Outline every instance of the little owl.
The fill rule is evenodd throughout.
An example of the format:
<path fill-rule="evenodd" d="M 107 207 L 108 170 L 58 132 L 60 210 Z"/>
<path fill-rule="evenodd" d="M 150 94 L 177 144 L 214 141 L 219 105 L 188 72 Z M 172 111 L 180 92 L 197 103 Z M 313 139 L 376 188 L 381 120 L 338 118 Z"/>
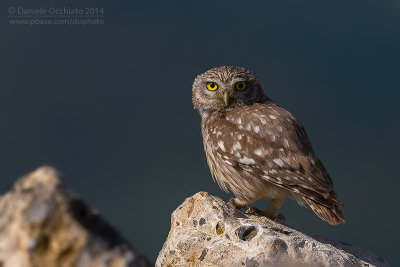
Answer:
<path fill-rule="evenodd" d="M 341 203 L 333 188 L 333 184 L 321 161 L 315 156 L 306 132 L 300 122 L 289 112 L 276 104 L 266 96 L 262 85 L 257 77 L 250 71 L 240 67 L 224 66 L 212 69 L 196 77 L 193 84 L 192 97 L 194 108 L 199 109 L 202 121 L 201 123 L 204 146 L 208 164 L 213 177 L 217 182 L 221 189 L 227 192 L 231 191 L 235 196 L 230 202 L 237 208 L 249 208 L 252 203 L 262 198 L 271 199 L 271 203 L 262 214 L 271 219 L 278 219 L 284 217 L 276 212 L 288 196 L 302 205 L 308 204 L 321 219 L 333 225 L 345 222 L 344 217 L 339 209 Z"/>

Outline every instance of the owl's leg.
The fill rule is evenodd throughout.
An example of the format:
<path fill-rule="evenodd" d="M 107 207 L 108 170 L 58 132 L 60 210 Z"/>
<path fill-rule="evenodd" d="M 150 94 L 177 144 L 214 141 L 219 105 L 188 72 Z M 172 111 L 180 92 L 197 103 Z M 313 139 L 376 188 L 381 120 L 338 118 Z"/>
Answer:
<path fill-rule="evenodd" d="M 272 220 L 284 221 L 285 218 L 283 214 L 278 214 L 277 212 L 280 207 L 283 203 L 285 199 L 286 198 L 281 198 L 283 199 L 272 199 L 270 204 L 267 208 L 263 213 L 264 215 Z"/>
<path fill-rule="evenodd" d="M 238 198 L 234 198 L 230 199 L 229 203 L 233 205 L 236 208 L 240 210 L 242 208 L 247 208 L 249 207 L 251 203 L 249 203 Z"/>

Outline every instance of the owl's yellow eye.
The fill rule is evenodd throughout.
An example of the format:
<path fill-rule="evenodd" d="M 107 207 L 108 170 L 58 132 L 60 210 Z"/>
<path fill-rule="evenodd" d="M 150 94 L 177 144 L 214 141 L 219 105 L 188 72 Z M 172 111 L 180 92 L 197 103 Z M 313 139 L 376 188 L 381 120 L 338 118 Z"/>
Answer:
<path fill-rule="evenodd" d="M 207 89 L 211 91 L 213 91 L 217 89 L 218 89 L 218 85 L 216 83 L 212 82 L 208 82 L 207 85 Z"/>
<path fill-rule="evenodd" d="M 247 86 L 246 82 L 238 82 L 235 84 L 235 88 L 240 91 L 242 91 L 246 90 Z"/>

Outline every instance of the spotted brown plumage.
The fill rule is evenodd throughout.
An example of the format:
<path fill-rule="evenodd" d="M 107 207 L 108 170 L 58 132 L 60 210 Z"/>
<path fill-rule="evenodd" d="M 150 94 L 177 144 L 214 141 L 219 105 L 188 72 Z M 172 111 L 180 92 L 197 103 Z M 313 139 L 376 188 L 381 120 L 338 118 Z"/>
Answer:
<path fill-rule="evenodd" d="M 290 112 L 278 106 L 265 95 L 263 87 L 256 76 L 246 69 L 237 67 L 219 67 L 208 71 L 196 77 L 193 86 L 193 101 L 194 107 L 199 109 L 202 119 L 202 132 L 207 161 L 214 179 L 225 192 L 231 191 L 236 197 L 232 202 L 238 208 L 250 206 L 254 201 L 264 198 L 271 199 L 271 204 L 263 214 L 271 218 L 276 218 L 278 209 L 286 197 L 291 197 L 303 205 L 308 204 L 319 217 L 331 224 L 344 223 L 344 218 L 339 208 L 341 204 L 333 189 L 333 184 L 326 170 L 320 160 L 315 156 L 308 137 L 302 125 Z M 214 91 L 207 90 L 206 85 L 211 82 L 218 84 L 218 89 Z M 243 91 L 234 86 L 239 82 L 245 82 L 247 88 Z"/>

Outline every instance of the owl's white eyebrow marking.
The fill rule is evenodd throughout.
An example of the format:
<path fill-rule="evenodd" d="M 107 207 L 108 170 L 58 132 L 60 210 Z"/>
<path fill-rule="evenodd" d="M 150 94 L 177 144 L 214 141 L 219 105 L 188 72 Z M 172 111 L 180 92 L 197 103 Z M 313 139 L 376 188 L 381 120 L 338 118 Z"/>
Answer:
<path fill-rule="evenodd" d="M 256 155 L 261 156 L 262 154 L 262 150 L 260 149 L 256 149 L 254 152 Z"/>
<path fill-rule="evenodd" d="M 274 162 L 281 167 L 285 164 L 284 163 L 281 159 L 273 159 Z"/>
<path fill-rule="evenodd" d="M 284 141 L 284 146 L 287 147 L 289 146 L 288 140 L 286 139 L 282 140 Z"/>
<path fill-rule="evenodd" d="M 221 140 L 219 140 L 217 144 L 218 144 L 218 145 L 221 149 L 221 150 L 225 152 L 226 150 L 225 149 L 224 142 Z"/>
<path fill-rule="evenodd" d="M 243 163 L 244 164 L 255 164 L 255 161 L 253 159 L 245 157 L 244 157 L 240 159 L 239 158 L 239 162 Z"/>
<path fill-rule="evenodd" d="M 237 141 L 233 146 L 234 149 L 239 150 L 242 148 L 241 144 Z"/>
<path fill-rule="evenodd" d="M 272 115 L 269 115 L 269 118 L 274 119 L 276 119 L 276 116 Z"/>
<path fill-rule="evenodd" d="M 255 133 L 258 133 L 259 131 L 259 126 L 255 126 L 254 129 Z"/>

